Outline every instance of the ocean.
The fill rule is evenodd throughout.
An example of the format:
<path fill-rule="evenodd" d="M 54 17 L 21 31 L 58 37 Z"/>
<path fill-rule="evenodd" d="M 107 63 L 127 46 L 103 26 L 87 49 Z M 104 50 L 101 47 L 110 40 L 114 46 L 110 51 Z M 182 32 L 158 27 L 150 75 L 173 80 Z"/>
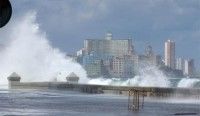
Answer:
<path fill-rule="evenodd" d="M 184 99 L 181 100 L 169 99 L 160 100 L 150 99 L 149 98 L 145 99 L 144 108 L 139 111 L 135 112 L 128 110 L 128 97 L 123 95 L 103 94 L 90 94 L 82 93 L 74 91 L 54 90 L 18 90 L 0 89 L 0 109 L 1 115 L 6 116 L 10 115 L 19 116 L 17 115 L 24 116 L 41 116 L 45 115 L 50 116 L 173 116 L 177 113 L 191 113 L 198 116 L 200 115 L 200 100 Z"/>

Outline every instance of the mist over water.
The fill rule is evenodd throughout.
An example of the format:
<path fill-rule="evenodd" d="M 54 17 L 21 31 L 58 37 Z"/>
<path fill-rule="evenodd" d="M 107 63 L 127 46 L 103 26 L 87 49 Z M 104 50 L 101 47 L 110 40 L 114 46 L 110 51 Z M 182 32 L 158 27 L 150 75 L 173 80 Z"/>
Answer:
<path fill-rule="evenodd" d="M 51 44 L 48 40 L 45 33 L 40 29 L 38 24 L 36 21 L 36 12 L 29 12 L 24 16 L 15 20 L 7 31 L 0 37 L 5 37 L 6 42 L 4 42 L 4 47 L 0 51 L 0 77 L 1 77 L 0 81 L 0 85 L 7 85 L 7 78 L 11 73 L 15 72 L 19 74 L 24 82 L 30 81 L 52 81 L 56 79 L 58 81 L 66 81 L 66 76 L 73 72 L 80 77 L 80 83 L 96 84 L 103 85 L 137 86 L 154 87 L 172 87 L 171 83 L 168 77 L 163 74 L 160 70 L 155 67 L 151 66 L 147 66 L 140 69 L 137 75 L 130 79 L 125 80 L 115 79 L 117 78 L 106 79 L 102 77 L 94 79 L 87 78 L 86 72 L 81 66 L 81 65 L 75 62 L 70 58 L 65 56 L 67 55 L 58 49 L 51 46 Z M 178 83 L 177 87 L 194 87 L 200 83 L 200 79 L 189 79 L 184 78 Z"/>

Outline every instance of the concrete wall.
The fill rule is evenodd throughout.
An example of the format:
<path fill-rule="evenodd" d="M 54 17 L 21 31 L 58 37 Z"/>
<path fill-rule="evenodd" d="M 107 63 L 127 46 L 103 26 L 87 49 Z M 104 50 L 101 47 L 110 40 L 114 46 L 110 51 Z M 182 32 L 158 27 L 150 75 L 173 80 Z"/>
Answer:
<path fill-rule="evenodd" d="M 141 92 L 141 94 L 145 94 L 145 96 L 167 97 L 176 96 L 194 96 L 199 98 L 200 94 L 200 89 L 179 88 L 165 88 L 147 87 L 140 87 L 122 86 L 118 86 L 100 85 L 94 85 L 80 84 L 76 84 L 64 82 L 18 82 L 14 81 L 16 82 L 9 82 L 9 88 L 12 89 L 61 89 L 70 90 L 79 91 L 87 93 L 103 93 L 120 94 L 127 95 L 127 93 L 129 90 L 134 91 L 136 90 Z"/>

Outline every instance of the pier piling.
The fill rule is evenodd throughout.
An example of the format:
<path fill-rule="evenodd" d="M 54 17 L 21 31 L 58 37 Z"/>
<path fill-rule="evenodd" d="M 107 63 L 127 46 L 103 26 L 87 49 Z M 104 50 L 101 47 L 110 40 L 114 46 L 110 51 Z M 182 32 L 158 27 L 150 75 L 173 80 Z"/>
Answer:
<path fill-rule="evenodd" d="M 140 109 L 140 105 L 141 103 L 141 108 L 143 108 L 144 104 L 144 94 L 145 96 L 144 91 L 139 91 L 141 90 L 132 89 L 134 90 L 129 90 L 128 93 L 128 110 L 137 111 L 141 110 Z M 140 96 L 142 96 L 142 101 L 140 100 Z"/>

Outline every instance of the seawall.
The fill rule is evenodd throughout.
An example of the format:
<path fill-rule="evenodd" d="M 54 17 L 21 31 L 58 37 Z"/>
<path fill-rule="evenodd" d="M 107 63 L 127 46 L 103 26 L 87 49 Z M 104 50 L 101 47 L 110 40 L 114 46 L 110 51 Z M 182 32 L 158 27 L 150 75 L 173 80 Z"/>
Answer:
<path fill-rule="evenodd" d="M 146 96 L 168 97 L 173 96 L 179 97 L 180 96 L 191 96 L 200 99 L 200 89 L 182 88 L 168 88 L 150 87 L 143 87 L 125 86 L 120 86 L 102 85 L 96 85 L 80 84 L 76 83 L 60 82 L 23 82 L 17 81 L 19 82 L 9 82 L 9 88 L 12 89 L 54 89 L 67 90 L 78 91 L 88 93 L 107 93 L 122 94 L 127 95 L 128 93 L 128 91 L 135 91 L 135 90 L 139 91 Z"/>

